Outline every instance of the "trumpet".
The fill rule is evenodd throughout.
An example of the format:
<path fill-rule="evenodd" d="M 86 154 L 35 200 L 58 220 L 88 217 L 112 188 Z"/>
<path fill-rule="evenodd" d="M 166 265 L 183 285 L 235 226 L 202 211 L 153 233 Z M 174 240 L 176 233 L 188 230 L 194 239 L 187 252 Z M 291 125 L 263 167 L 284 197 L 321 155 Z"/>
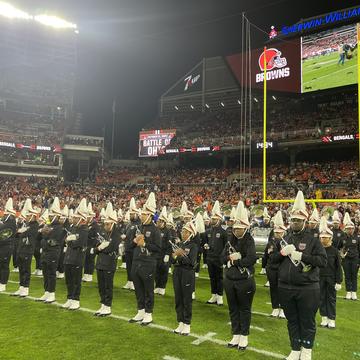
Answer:
<path fill-rule="evenodd" d="M 346 249 L 344 247 L 340 249 L 339 253 L 341 258 L 343 259 L 347 256 L 348 250 L 344 250 Z"/>
<path fill-rule="evenodd" d="M 185 250 L 183 249 L 176 244 L 169 240 L 169 242 L 172 247 L 173 252 L 175 252 L 177 250 L 181 249 L 183 251 Z M 185 252 L 183 256 L 187 258 L 188 258 L 188 256 Z"/>

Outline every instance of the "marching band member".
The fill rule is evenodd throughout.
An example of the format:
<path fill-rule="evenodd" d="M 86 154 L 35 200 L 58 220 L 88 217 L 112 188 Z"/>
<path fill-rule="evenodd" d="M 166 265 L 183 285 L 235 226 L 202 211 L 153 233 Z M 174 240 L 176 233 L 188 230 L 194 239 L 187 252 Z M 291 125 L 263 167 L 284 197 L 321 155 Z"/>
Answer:
<path fill-rule="evenodd" d="M 204 248 L 204 244 L 205 245 L 207 241 L 208 235 L 211 231 L 210 221 L 210 217 L 208 215 L 207 211 L 204 211 L 203 216 L 203 218 L 205 226 L 205 237 L 202 242 L 201 245 L 201 250 L 203 257 L 203 264 L 202 268 L 205 269 L 207 269 L 208 268 L 207 263 L 207 252 Z"/>
<path fill-rule="evenodd" d="M 308 228 L 316 232 L 318 231 L 318 229 L 320 221 L 319 213 L 317 209 L 318 208 L 314 208 L 314 209 L 309 219 L 308 224 Z"/>
<path fill-rule="evenodd" d="M 65 239 L 66 245 L 66 250 L 64 259 L 65 275 L 65 280 L 67 288 L 67 300 L 62 307 L 71 310 L 76 310 L 80 308 L 80 298 L 82 274 L 89 229 L 88 228 L 88 218 L 87 220 L 88 212 L 86 204 L 86 200 L 83 198 L 74 213 L 72 219 L 73 225 L 69 234 Z"/>
<path fill-rule="evenodd" d="M 225 269 L 224 286 L 228 304 L 233 338 L 228 344 L 228 347 L 235 347 L 241 350 L 245 350 L 248 345 L 248 338 L 251 320 L 251 308 L 256 289 L 254 277 L 254 266 L 256 262 L 256 256 L 255 243 L 249 231 L 250 225 L 247 212 L 243 205 L 237 208 L 236 220 L 233 226 L 232 236 L 227 239 L 222 255 L 222 263 L 226 265 Z"/>
<path fill-rule="evenodd" d="M 274 317 L 285 318 L 285 315 L 280 303 L 278 287 L 278 282 L 279 262 L 272 263 L 271 258 L 272 254 L 280 251 L 281 247 L 280 242 L 284 238 L 287 228 L 284 224 L 281 209 L 276 214 L 274 218 L 274 224 L 273 235 L 269 239 L 269 241 L 265 249 L 265 253 L 268 258 L 266 272 L 269 281 L 270 289 L 270 294 L 272 306 L 273 310 L 271 316 Z"/>
<path fill-rule="evenodd" d="M 100 230 L 100 228 L 96 220 L 94 219 L 96 214 L 94 213 L 92 205 L 89 201 L 87 211 L 88 215 L 87 217 L 89 230 L 88 234 L 88 238 L 86 247 L 84 267 L 84 273 L 82 281 L 87 282 L 92 282 L 93 278 L 93 275 L 95 267 L 95 257 L 96 257 L 94 249 L 97 242 L 97 235 Z"/>
<path fill-rule="evenodd" d="M 207 263 L 211 286 L 211 298 L 207 302 L 207 304 L 216 304 L 222 307 L 223 303 L 223 269 L 221 259 L 221 255 L 227 241 L 227 234 L 222 225 L 222 221 L 223 217 L 221 213 L 219 201 L 216 201 L 212 210 L 211 221 L 211 231 L 208 235 L 208 242 L 203 246 L 207 251 Z"/>
<path fill-rule="evenodd" d="M 59 220 L 60 223 L 63 227 L 63 239 L 62 239 L 60 255 L 58 263 L 57 272 L 57 279 L 63 279 L 65 276 L 65 269 L 64 265 L 65 251 L 66 251 L 65 246 L 65 239 L 67 235 L 67 231 L 66 231 L 69 226 L 68 220 L 69 214 L 69 210 L 67 205 L 65 205 L 62 210 L 62 215 Z"/>
<path fill-rule="evenodd" d="M 335 328 L 336 304 L 336 291 L 341 290 L 341 285 L 343 278 L 339 250 L 332 246 L 332 242 L 333 232 L 328 227 L 326 218 L 323 216 L 320 221 L 320 225 L 319 232 L 320 240 L 325 249 L 327 256 L 327 263 L 326 267 L 320 269 L 320 315 L 322 316 L 322 320 L 320 326 L 327 327 L 331 329 Z"/>
<path fill-rule="evenodd" d="M 345 300 L 357 300 L 357 279 L 359 267 L 360 240 L 355 234 L 355 225 L 351 220 L 348 212 L 346 212 L 343 220 L 345 237 L 344 236 L 343 241 L 339 248 L 341 248 L 340 253 L 343 259 L 342 264 L 344 270 L 345 280 L 346 293 Z"/>
<path fill-rule="evenodd" d="M 6 287 L 9 277 L 10 269 L 9 271 L 10 260 L 14 250 L 14 245 L 16 229 L 16 212 L 13 207 L 13 202 L 12 198 L 9 198 L 6 203 L 4 211 L 4 216 L 0 223 L 0 292 L 6 291 Z"/>
<path fill-rule="evenodd" d="M 316 330 L 315 316 L 320 304 L 319 268 L 326 267 L 326 252 L 321 244 L 318 235 L 306 228 L 306 222 L 308 215 L 304 199 L 303 193 L 299 190 L 290 214 L 290 229 L 282 242 L 283 246 L 280 252 L 275 252 L 272 256 L 272 262 L 280 262 L 279 269 L 279 295 L 281 304 L 288 322 L 288 331 L 292 350 L 286 360 L 311 360 Z"/>
<path fill-rule="evenodd" d="M 113 282 L 116 269 L 120 240 L 120 235 L 116 227 L 117 221 L 117 213 L 113 209 L 112 204 L 109 202 L 106 209 L 105 214 L 103 230 L 98 239 L 100 241 L 95 251 L 97 255 L 96 265 L 98 286 L 100 296 L 101 308 L 94 314 L 97 316 L 104 317 L 111 314 L 111 308 L 113 297 Z"/>
<path fill-rule="evenodd" d="M 146 326 L 152 322 L 152 315 L 154 304 L 154 281 L 156 266 L 157 255 L 161 250 L 161 241 L 160 232 L 153 222 L 153 218 L 156 212 L 156 202 L 154 193 L 150 193 L 148 198 L 144 205 L 140 215 L 142 224 L 134 240 L 133 240 L 136 245 L 134 252 L 132 267 L 132 276 L 135 287 L 135 291 L 137 302 L 137 307 L 138 311 L 135 317 L 134 316 L 129 322 L 141 322 L 142 325 Z"/>
<path fill-rule="evenodd" d="M 23 224 L 23 226 L 18 230 L 19 242 L 17 251 L 19 268 L 19 289 L 13 294 L 16 296 L 25 297 L 29 295 L 29 289 L 31 273 L 31 267 L 32 257 L 34 253 L 35 245 L 38 234 L 38 228 L 39 226 L 36 217 L 38 213 L 32 207 L 31 199 L 26 199 L 22 213 L 26 220 Z"/>
<path fill-rule="evenodd" d="M 161 245 L 161 250 L 158 254 L 156 270 L 155 281 L 155 288 L 154 293 L 164 296 L 167 282 L 168 281 L 169 267 L 170 262 L 171 246 L 169 240 L 169 232 L 166 227 L 167 219 L 167 211 L 165 206 L 164 206 L 158 219 L 156 225 L 160 231 Z"/>
<path fill-rule="evenodd" d="M 45 291 L 43 296 L 38 299 L 38 301 L 42 301 L 46 303 L 51 303 L 55 301 L 56 277 L 56 271 L 60 255 L 62 239 L 63 239 L 63 227 L 60 223 L 59 220 L 62 215 L 59 199 L 55 197 L 49 211 L 49 216 L 50 224 L 41 229 L 43 237 L 42 239 L 41 248 L 42 257 L 41 258 L 43 271 L 44 289 Z"/>
<path fill-rule="evenodd" d="M 345 239 L 346 235 L 341 229 L 340 227 L 341 225 L 341 221 L 339 213 L 337 210 L 335 210 L 332 217 L 332 221 L 333 241 L 333 246 L 338 249 L 340 250 L 342 246 Z"/>
<path fill-rule="evenodd" d="M 192 294 L 195 284 L 195 270 L 198 248 L 198 246 L 194 240 L 197 233 L 196 228 L 193 222 L 188 222 L 183 227 L 181 234 L 181 242 L 177 245 L 173 245 L 173 250 L 172 257 L 174 261 L 173 283 L 175 296 L 175 307 L 177 315 L 178 326 L 174 331 L 174 333 L 184 335 L 189 335 L 192 316 Z"/>

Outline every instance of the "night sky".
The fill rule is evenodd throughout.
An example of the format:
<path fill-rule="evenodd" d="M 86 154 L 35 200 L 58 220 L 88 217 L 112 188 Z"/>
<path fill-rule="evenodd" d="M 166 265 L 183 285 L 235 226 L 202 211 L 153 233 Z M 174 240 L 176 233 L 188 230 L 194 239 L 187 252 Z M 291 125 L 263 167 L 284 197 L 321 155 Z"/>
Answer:
<path fill-rule="evenodd" d="M 278 29 L 283 25 L 291 25 L 301 19 L 348 7 L 359 5 L 358 1 L 318 1 L 200 0 L 61 0 L 56 1 L 42 0 L 7 0 L 12 4 L 30 13 L 43 10 L 78 24 L 80 32 L 79 37 L 79 65 L 75 99 L 76 110 L 83 113 L 89 135 L 101 135 L 105 125 L 109 141 L 112 121 L 112 102 L 115 98 L 117 102 L 116 143 L 115 154 L 120 154 L 124 157 L 136 157 L 138 132 L 142 127 L 156 118 L 158 109 L 158 99 L 167 89 L 204 57 L 227 55 L 241 51 L 241 12 L 245 11 L 251 22 L 268 32 L 272 24 Z M 252 34 L 252 47 L 261 46 L 266 39 L 265 35 L 253 29 Z"/>

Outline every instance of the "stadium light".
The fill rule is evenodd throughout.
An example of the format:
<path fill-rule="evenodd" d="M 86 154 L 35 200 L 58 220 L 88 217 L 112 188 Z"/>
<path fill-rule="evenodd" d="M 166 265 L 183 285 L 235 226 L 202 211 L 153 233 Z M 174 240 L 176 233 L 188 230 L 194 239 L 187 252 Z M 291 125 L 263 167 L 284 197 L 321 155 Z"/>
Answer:
<path fill-rule="evenodd" d="M 205 104 L 205 107 L 208 109 L 211 107 L 207 104 Z"/>
<path fill-rule="evenodd" d="M 65 20 L 58 17 L 44 14 L 40 15 L 35 15 L 34 20 L 44 25 L 59 29 L 77 29 L 77 25 L 69 22 Z"/>
<path fill-rule="evenodd" d="M 225 104 L 222 102 L 220 102 L 221 106 L 224 107 L 225 107 Z"/>
<path fill-rule="evenodd" d="M 191 107 L 189 108 L 194 109 L 194 106 L 192 105 L 189 106 Z"/>
<path fill-rule="evenodd" d="M 178 111 L 179 110 L 178 105 L 177 107 L 175 104 L 174 109 Z"/>
<path fill-rule="evenodd" d="M 239 100 L 237 100 L 237 102 L 240 106 L 241 105 L 241 101 Z"/>
<path fill-rule="evenodd" d="M 255 97 L 254 96 L 254 100 L 257 104 L 258 103 L 258 99 Z"/>
<path fill-rule="evenodd" d="M 277 99 L 274 95 L 272 96 L 273 100 L 277 100 Z"/>
<path fill-rule="evenodd" d="M 4 2 L 0 2 L 0 15 L 6 17 L 10 19 L 22 19 L 29 20 L 33 18 L 32 16 L 21 10 L 16 8 L 10 4 Z"/>

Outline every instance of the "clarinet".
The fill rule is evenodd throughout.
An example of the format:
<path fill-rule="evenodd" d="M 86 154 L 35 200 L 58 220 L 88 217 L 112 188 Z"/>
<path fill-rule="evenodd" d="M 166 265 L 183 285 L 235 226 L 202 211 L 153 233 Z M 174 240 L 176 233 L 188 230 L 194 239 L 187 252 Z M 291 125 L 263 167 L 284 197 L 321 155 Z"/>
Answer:
<path fill-rule="evenodd" d="M 311 269 L 311 265 L 307 265 L 302 261 L 297 261 L 293 259 L 292 259 L 290 255 L 286 256 L 289 258 L 294 265 L 296 267 L 297 267 L 301 264 L 303 268 L 303 272 L 306 272 L 310 270 Z M 280 245 L 282 249 L 286 246 L 289 245 L 287 242 L 284 238 L 281 238 L 280 243 Z"/>

